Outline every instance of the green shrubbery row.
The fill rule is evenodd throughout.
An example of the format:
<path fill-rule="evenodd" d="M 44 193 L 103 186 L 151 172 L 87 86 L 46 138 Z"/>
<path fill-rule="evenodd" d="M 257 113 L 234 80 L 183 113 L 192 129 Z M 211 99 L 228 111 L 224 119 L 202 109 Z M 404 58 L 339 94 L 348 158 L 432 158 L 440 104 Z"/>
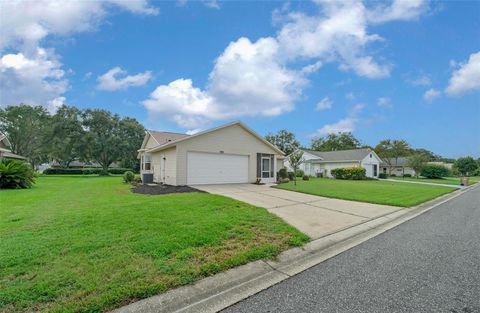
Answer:
<path fill-rule="evenodd" d="M 436 178 L 440 178 L 449 176 L 450 172 L 449 169 L 444 166 L 435 164 L 427 164 L 422 167 L 420 175 L 424 177 L 433 179 Z"/>
<path fill-rule="evenodd" d="M 337 179 L 356 180 L 361 180 L 366 178 L 366 172 L 365 168 L 357 166 L 358 167 L 349 167 L 332 169 L 331 172 L 332 176 Z"/>
<path fill-rule="evenodd" d="M 104 174 L 102 168 L 50 168 L 43 171 L 43 174 L 50 175 L 81 175 L 98 174 L 96 175 Z M 132 171 L 132 169 L 126 168 L 109 168 L 108 170 L 108 174 L 123 174 L 128 171 Z"/>

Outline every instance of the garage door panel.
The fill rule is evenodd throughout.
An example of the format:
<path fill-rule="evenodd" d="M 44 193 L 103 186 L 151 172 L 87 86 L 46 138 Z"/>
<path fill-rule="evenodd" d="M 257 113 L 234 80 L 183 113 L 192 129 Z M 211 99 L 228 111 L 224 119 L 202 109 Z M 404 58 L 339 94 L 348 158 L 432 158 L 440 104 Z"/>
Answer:
<path fill-rule="evenodd" d="M 217 154 L 213 153 L 188 152 L 187 157 L 187 184 L 191 185 L 200 184 L 211 184 L 234 183 L 248 183 L 248 156 L 244 155 Z"/>

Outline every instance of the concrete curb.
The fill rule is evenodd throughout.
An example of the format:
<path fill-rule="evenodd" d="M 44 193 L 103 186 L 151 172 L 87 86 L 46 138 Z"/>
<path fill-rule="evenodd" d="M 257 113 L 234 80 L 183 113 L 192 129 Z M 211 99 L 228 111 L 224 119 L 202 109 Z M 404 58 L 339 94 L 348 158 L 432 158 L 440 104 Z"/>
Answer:
<path fill-rule="evenodd" d="M 408 209 L 402 209 L 366 222 L 314 240 L 301 247 L 290 249 L 281 253 L 275 260 L 261 260 L 249 263 L 201 280 L 193 284 L 175 289 L 159 295 L 144 299 L 112 311 L 112 313 L 130 313 L 137 312 L 141 313 L 166 312 L 184 313 L 189 312 L 217 312 L 322 262 L 366 241 L 457 197 L 478 185 L 474 185 L 460 189 L 448 194 Z"/>

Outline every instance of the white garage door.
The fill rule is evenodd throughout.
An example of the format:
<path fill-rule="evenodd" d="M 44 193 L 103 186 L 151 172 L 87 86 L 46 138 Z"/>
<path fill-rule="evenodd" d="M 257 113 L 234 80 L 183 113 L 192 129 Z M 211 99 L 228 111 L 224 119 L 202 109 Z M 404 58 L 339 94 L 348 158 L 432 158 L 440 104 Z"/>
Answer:
<path fill-rule="evenodd" d="M 211 184 L 234 183 L 248 183 L 248 156 L 210 153 L 188 152 L 187 157 L 187 184 L 191 185 L 200 184 Z"/>

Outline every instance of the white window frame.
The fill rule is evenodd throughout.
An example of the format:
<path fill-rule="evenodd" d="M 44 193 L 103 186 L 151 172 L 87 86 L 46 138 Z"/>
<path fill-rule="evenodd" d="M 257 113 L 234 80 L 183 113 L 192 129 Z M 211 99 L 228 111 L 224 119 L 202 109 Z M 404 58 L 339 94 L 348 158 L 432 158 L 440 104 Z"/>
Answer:
<path fill-rule="evenodd" d="M 143 161 L 142 165 L 142 169 L 147 172 L 151 172 L 153 169 L 152 164 L 151 155 L 147 153 L 145 153 L 142 159 Z M 148 164 L 148 169 L 147 167 Z"/>
<path fill-rule="evenodd" d="M 261 158 L 261 178 L 272 178 L 271 176 L 272 168 L 272 161 L 270 156 L 267 157 L 263 156 Z M 263 162 L 264 160 L 268 160 L 268 162 L 269 166 L 268 171 L 263 168 L 264 163 Z M 266 177 L 264 175 L 265 172 L 268 172 L 268 176 Z"/>

